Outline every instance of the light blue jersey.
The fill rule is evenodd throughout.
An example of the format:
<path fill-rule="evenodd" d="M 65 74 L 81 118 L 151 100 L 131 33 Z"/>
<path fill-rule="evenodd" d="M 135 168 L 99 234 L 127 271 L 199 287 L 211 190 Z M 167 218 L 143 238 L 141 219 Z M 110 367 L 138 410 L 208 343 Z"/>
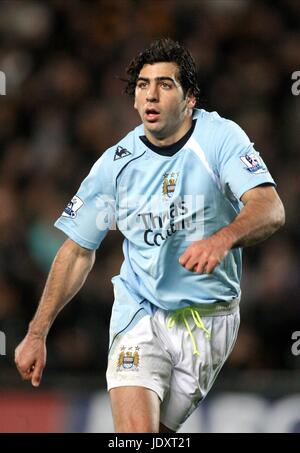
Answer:
<path fill-rule="evenodd" d="M 212 303 L 219 301 L 229 302 L 240 297 L 241 248 L 230 250 L 224 260 L 215 269 L 212 274 L 198 274 L 187 270 L 179 264 L 179 258 L 192 241 L 207 237 L 232 222 L 242 207 L 240 197 L 248 190 L 262 184 L 274 182 L 263 161 L 242 129 L 232 121 L 221 118 L 218 114 L 195 109 L 192 130 L 176 144 L 169 147 L 157 148 L 145 140 L 143 125 L 138 126 L 116 145 L 108 149 L 95 164 L 75 195 L 55 224 L 79 245 L 89 249 L 97 249 L 110 228 L 118 227 L 125 237 L 123 246 L 124 258 L 120 274 L 112 279 L 115 292 L 115 300 L 113 311 L 112 335 L 128 326 L 130 321 L 157 307 L 167 310 L 176 310 L 185 306 Z"/>

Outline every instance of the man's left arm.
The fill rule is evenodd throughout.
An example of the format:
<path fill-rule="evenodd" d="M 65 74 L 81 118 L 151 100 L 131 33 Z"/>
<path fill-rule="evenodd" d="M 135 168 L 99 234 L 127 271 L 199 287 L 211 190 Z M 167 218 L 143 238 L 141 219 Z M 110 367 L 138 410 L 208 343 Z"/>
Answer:
<path fill-rule="evenodd" d="M 274 187 L 270 185 L 260 185 L 244 193 L 241 198 L 244 206 L 233 222 L 218 231 L 208 238 L 196 241 L 190 245 L 179 259 L 180 264 L 188 270 L 200 273 L 211 273 L 215 268 L 225 257 L 230 249 L 237 247 L 243 247 L 253 245 L 264 240 L 270 236 L 285 223 L 285 214 L 283 205 Z"/>

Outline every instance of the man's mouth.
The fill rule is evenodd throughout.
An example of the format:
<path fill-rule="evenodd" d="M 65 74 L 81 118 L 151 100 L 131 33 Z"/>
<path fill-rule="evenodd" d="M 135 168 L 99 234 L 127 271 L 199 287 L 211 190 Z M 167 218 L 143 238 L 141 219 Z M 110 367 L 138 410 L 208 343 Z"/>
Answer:
<path fill-rule="evenodd" d="M 149 121 L 153 121 L 157 120 L 160 114 L 160 113 L 157 109 L 153 108 L 147 108 L 145 111 L 145 115 L 144 115 L 146 120 Z"/>

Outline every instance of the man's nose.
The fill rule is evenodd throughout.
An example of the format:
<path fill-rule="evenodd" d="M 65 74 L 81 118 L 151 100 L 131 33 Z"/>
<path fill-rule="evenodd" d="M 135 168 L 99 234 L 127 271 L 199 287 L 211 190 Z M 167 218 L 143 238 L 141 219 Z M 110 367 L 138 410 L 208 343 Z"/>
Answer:
<path fill-rule="evenodd" d="M 146 100 L 149 102 L 157 102 L 158 100 L 158 92 L 157 85 L 155 84 L 150 84 L 147 93 Z"/>

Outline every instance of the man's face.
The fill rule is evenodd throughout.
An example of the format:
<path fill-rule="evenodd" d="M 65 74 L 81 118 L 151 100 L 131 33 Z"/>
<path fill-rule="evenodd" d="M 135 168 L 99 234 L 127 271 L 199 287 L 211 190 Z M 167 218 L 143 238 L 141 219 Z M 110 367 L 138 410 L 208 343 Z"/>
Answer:
<path fill-rule="evenodd" d="M 190 95 L 185 96 L 179 81 L 179 68 L 175 63 L 169 62 L 161 62 L 157 63 L 144 65 L 139 74 L 136 85 L 134 106 L 138 111 L 144 125 L 146 135 L 148 139 L 163 140 L 170 138 L 179 139 L 181 130 L 185 133 L 188 129 L 191 122 L 192 109 L 194 108 L 196 101 L 194 96 Z"/>

